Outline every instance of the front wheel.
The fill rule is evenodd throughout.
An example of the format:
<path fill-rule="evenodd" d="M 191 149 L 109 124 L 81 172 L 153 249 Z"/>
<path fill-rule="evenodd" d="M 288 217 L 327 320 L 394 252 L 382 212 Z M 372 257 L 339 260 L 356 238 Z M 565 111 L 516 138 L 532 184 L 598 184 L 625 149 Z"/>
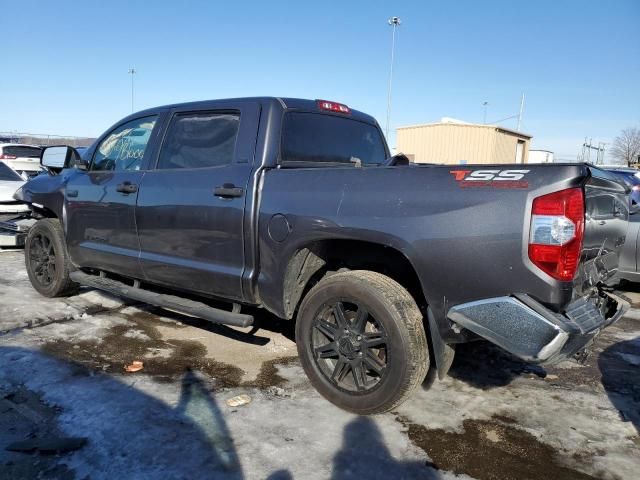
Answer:
<path fill-rule="evenodd" d="M 301 304 L 297 318 L 296 341 L 302 365 L 312 384 L 325 398 L 341 408 L 359 414 L 374 414 L 389 411 L 404 401 L 425 376 L 429 365 L 428 348 L 421 314 L 414 300 L 406 289 L 390 278 L 378 273 L 369 271 L 348 271 L 326 277 L 313 287 Z"/>
<path fill-rule="evenodd" d="M 78 285 L 69 279 L 70 263 L 65 246 L 62 228 L 58 219 L 47 219 L 38 220 L 30 229 L 25 242 L 25 262 L 28 275 L 32 286 L 42 295 L 48 297 L 57 297 L 69 295 L 77 289 Z"/>

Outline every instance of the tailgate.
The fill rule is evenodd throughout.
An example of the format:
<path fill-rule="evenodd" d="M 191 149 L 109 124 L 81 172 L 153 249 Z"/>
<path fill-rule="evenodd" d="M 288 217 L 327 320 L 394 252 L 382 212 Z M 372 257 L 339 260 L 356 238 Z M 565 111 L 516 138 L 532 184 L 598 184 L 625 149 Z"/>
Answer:
<path fill-rule="evenodd" d="M 610 278 L 617 272 L 620 254 L 624 243 L 628 227 L 629 207 L 629 188 L 619 179 L 609 172 L 593 167 L 589 167 L 591 176 L 585 185 L 585 226 L 582 255 L 576 286 L 580 290 L 586 290 Z"/>

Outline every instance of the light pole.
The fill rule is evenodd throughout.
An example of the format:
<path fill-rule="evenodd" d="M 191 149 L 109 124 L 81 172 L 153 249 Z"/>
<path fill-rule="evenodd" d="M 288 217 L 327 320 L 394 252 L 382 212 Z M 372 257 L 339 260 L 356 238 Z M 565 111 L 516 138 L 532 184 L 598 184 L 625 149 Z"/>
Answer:
<path fill-rule="evenodd" d="M 135 68 L 130 68 L 127 73 L 131 75 L 131 110 L 133 114 L 134 108 L 134 75 L 138 72 L 136 72 Z"/>
<path fill-rule="evenodd" d="M 395 43 L 396 31 L 397 27 L 401 24 L 399 17 L 392 17 L 388 20 L 388 24 L 392 27 L 392 41 L 391 54 L 390 69 L 388 91 L 388 102 L 387 106 L 386 127 L 386 136 L 388 142 L 389 140 L 389 125 L 390 121 L 391 101 L 393 70 L 394 57 Z"/>
<path fill-rule="evenodd" d="M 488 101 L 484 101 L 482 105 L 483 105 L 483 124 L 486 124 L 487 113 Z"/>

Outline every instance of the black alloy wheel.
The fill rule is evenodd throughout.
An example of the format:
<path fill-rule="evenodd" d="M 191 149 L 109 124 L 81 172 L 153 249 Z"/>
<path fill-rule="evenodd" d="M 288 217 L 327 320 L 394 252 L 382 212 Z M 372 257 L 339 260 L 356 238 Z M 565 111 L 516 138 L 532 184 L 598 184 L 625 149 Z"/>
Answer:
<path fill-rule="evenodd" d="M 296 341 L 301 364 L 311 383 L 321 395 L 339 407 L 351 412 L 364 415 L 387 412 L 403 402 L 425 377 L 429 364 L 429 354 L 421 312 L 411 294 L 398 282 L 380 273 L 362 270 L 354 270 L 329 274 L 312 287 L 301 302 L 296 319 Z"/>
<path fill-rule="evenodd" d="M 362 305 L 346 301 L 339 301 L 324 304 L 314 322 L 310 339 L 316 364 L 329 381 L 339 388 L 349 392 L 366 392 L 376 388 L 387 372 L 387 335 L 382 327 Z"/>
<path fill-rule="evenodd" d="M 25 264 L 28 275 L 33 288 L 46 297 L 52 297 L 67 296 L 77 291 L 78 285 L 70 279 L 69 274 L 73 267 L 68 257 L 62 227 L 58 219 L 52 218 L 45 218 L 38 221 L 30 228 L 25 241 Z"/>
<path fill-rule="evenodd" d="M 41 233 L 36 235 L 32 238 L 29 253 L 31 267 L 34 277 L 39 284 L 44 287 L 49 287 L 55 278 L 56 268 L 56 256 L 53 243 L 47 234 Z"/>

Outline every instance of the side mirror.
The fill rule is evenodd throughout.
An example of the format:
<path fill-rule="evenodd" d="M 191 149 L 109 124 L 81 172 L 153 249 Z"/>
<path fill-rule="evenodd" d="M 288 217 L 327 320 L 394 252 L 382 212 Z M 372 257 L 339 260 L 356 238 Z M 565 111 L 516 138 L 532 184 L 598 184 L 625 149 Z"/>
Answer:
<path fill-rule="evenodd" d="M 40 161 L 41 165 L 50 169 L 59 170 L 71 167 L 75 167 L 86 170 L 86 163 L 82 160 L 81 156 L 74 147 L 66 146 L 50 146 L 52 147 L 47 147 L 42 150 Z"/>

